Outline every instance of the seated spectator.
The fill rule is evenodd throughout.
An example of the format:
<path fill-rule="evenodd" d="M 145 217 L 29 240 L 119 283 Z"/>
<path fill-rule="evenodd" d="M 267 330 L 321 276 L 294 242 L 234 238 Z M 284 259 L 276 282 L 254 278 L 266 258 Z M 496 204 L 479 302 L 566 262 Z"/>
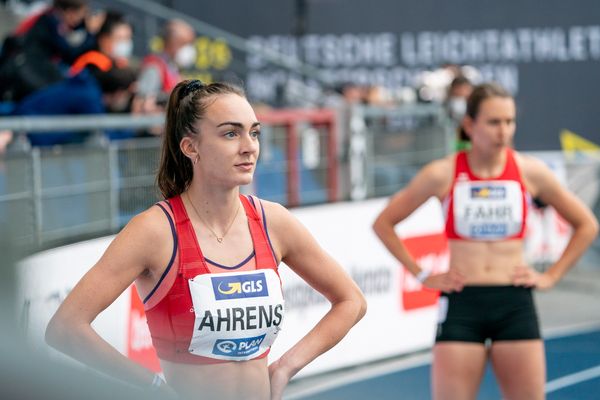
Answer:
<path fill-rule="evenodd" d="M 456 150 L 464 150 L 470 148 L 470 140 L 462 127 L 462 121 L 465 115 L 467 107 L 467 100 L 471 93 L 474 87 L 471 81 L 463 75 L 457 75 L 452 81 L 448 87 L 446 99 L 444 101 L 444 106 L 448 115 L 455 123 L 457 127 L 457 133 Z"/>
<path fill-rule="evenodd" d="M 102 14 L 87 17 L 87 0 L 54 0 L 52 6 L 27 19 L 16 29 L 15 33 L 5 40 L 0 58 L 0 90 L 3 94 L 3 100 L 17 101 L 32 92 L 62 79 L 70 64 L 80 55 L 95 46 L 95 34 L 99 28 L 104 18 Z"/>
<path fill-rule="evenodd" d="M 171 90 L 183 79 L 179 70 L 192 67 L 196 59 L 196 51 L 193 43 L 195 39 L 195 32 L 189 24 L 181 20 L 174 19 L 167 22 L 163 29 L 161 36 L 163 46 L 161 53 L 148 55 L 143 61 L 138 81 L 136 94 L 132 103 L 132 113 L 139 114 L 152 114 L 164 112 Z M 151 128 L 139 133 L 140 136 L 162 136 L 164 126 L 151 127 Z"/>
<path fill-rule="evenodd" d="M 393 105 L 390 93 L 384 86 L 380 85 L 369 85 L 365 90 L 364 103 L 371 106 L 380 107 L 389 107 Z"/>
<path fill-rule="evenodd" d="M 131 25 L 125 18 L 123 14 L 112 11 L 107 11 L 104 22 L 101 27 L 96 36 L 97 45 L 96 50 L 108 56 L 119 66 L 125 66 L 129 65 L 133 50 L 133 29 Z"/>
<path fill-rule="evenodd" d="M 464 75 L 458 75 L 453 79 L 448 88 L 447 95 L 444 103 L 449 116 L 458 123 L 462 122 L 466 109 L 466 105 L 467 99 L 470 95 L 473 89 L 473 85 Z"/>
<path fill-rule="evenodd" d="M 156 100 L 157 104 L 165 104 L 171 91 L 182 78 L 180 74 L 180 68 L 185 69 L 193 66 L 196 58 L 196 51 L 193 45 L 195 38 L 195 33 L 192 27 L 182 20 L 169 20 L 162 31 L 163 49 L 160 54 L 152 54 L 143 59 L 142 68 L 140 73 L 138 95 L 146 97 L 152 97 Z"/>
<path fill-rule="evenodd" d="M 121 67 L 113 63 L 111 59 L 99 52 L 88 53 L 87 60 L 82 60 L 81 64 L 75 64 L 71 69 L 73 76 L 30 95 L 17 105 L 15 115 L 55 115 L 78 114 L 102 114 L 108 112 L 123 112 L 127 110 L 131 100 L 131 89 L 136 77 L 135 72 L 129 67 Z M 49 132 L 44 134 L 34 133 L 28 135 L 33 146 L 49 146 L 60 144 L 84 142 L 87 135 L 75 132 Z M 134 131 L 106 131 L 105 134 L 112 140 L 129 138 L 134 136 Z"/>
<path fill-rule="evenodd" d="M 341 91 L 343 97 L 346 103 L 350 105 L 359 104 L 363 104 L 365 101 L 365 96 L 366 92 L 365 87 L 351 82 L 343 84 Z"/>

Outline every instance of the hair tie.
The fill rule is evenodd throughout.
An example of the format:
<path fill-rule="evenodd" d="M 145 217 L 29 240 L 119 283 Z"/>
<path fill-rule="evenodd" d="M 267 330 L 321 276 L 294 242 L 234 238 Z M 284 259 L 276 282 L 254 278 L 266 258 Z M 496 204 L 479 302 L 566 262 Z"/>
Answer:
<path fill-rule="evenodd" d="M 181 90 L 179 96 L 180 101 L 182 100 L 190 94 L 201 88 L 205 86 L 205 84 L 201 81 L 197 79 L 195 79 L 188 81 L 188 82 Z"/>

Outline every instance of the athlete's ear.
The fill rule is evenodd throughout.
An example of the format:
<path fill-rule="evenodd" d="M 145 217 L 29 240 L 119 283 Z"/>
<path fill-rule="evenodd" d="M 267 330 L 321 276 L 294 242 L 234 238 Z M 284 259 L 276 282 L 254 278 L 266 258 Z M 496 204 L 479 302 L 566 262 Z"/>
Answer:
<path fill-rule="evenodd" d="M 191 136 L 186 136 L 180 140 L 180 148 L 183 154 L 188 158 L 195 164 L 199 157 L 195 142 Z"/>
<path fill-rule="evenodd" d="M 466 135 L 471 139 L 472 135 L 472 131 L 474 122 L 472 118 L 470 116 L 466 115 L 462 118 L 461 126 Z"/>

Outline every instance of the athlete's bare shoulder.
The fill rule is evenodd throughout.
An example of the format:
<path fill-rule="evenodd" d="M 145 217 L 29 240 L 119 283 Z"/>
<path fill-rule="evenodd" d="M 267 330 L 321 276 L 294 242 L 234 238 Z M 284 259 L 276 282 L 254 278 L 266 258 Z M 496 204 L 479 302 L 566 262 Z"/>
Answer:
<path fill-rule="evenodd" d="M 515 160 L 520 171 L 525 185 L 528 191 L 535 196 L 540 188 L 550 181 L 554 181 L 555 179 L 554 175 L 548 166 L 541 160 L 535 157 L 521 153 L 515 152 Z"/>
<path fill-rule="evenodd" d="M 517 164 L 523 173 L 527 173 L 531 170 L 535 171 L 541 169 L 548 169 L 545 163 L 539 159 L 530 155 L 521 153 L 514 150 L 514 157 Z"/>
<path fill-rule="evenodd" d="M 171 225 L 164 211 L 158 205 L 154 205 L 133 217 L 117 236 L 117 241 L 127 242 L 127 246 L 131 251 L 140 255 L 144 260 L 144 264 L 151 268 L 162 253 L 171 253 L 173 244 Z M 157 266 L 162 266 L 160 261 Z"/>
<path fill-rule="evenodd" d="M 453 175 L 455 167 L 456 154 L 451 154 L 443 158 L 435 160 L 426 165 L 425 169 L 429 169 L 431 174 L 439 179 L 451 179 Z"/>
<path fill-rule="evenodd" d="M 164 239 L 164 235 L 170 235 L 171 231 L 169 219 L 161 207 L 155 204 L 142 212 L 133 217 L 127 225 L 140 232 L 144 231 L 144 236 L 148 238 Z M 163 206 L 164 208 L 168 210 L 168 206 Z"/>
<path fill-rule="evenodd" d="M 290 218 L 292 218 L 291 214 L 287 208 L 280 204 L 276 202 L 260 199 L 260 206 L 263 208 L 265 215 L 269 228 L 276 228 L 282 225 L 285 225 L 286 221 Z"/>
<path fill-rule="evenodd" d="M 452 154 L 443 158 L 432 161 L 425 166 L 414 179 L 419 186 L 425 185 L 430 195 L 433 195 L 441 199 L 446 195 L 452 183 L 455 167 L 456 154 Z"/>
<path fill-rule="evenodd" d="M 287 208 L 276 202 L 261 199 L 257 202 L 254 196 L 254 201 L 257 211 L 262 214 L 261 216 L 266 222 L 267 232 L 275 253 L 276 259 L 281 261 L 283 254 L 286 235 L 290 232 L 285 229 L 294 223 L 294 218 Z"/>

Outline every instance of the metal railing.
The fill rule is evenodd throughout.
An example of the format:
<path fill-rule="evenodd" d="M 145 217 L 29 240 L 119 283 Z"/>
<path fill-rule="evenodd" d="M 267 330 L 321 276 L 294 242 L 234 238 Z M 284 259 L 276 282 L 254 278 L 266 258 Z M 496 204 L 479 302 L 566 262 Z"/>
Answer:
<path fill-rule="evenodd" d="M 405 186 L 421 167 L 434 159 L 443 157 L 454 150 L 456 138 L 454 124 L 447 116 L 443 108 L 436 104 L 418 104 L 392 108 L 364 107 L 354 107 L 349 116 L 348 128 L 350 136 L 348 148 L 350 187 L 350 197 L 355 200 L 369 197 L 388 196 Z"/>
<path fill-rule="evenodd" d="M 10 129 L 18 133 L 13 148 L 0 159 L 0 223 L 26 243 L 47 247 L 117 231 L 133 216 L 153 204 L 160 197 L 154 183 L 159 157 L 160 138 L 153 137 L 109 142 L 102 133 L 102 129 L 143 129 L 163 124 L 163 116 L 112 116 L 70 116 L 19 118 L 0 118 L 0 130 Z M 262 123 L 261 154 L 253 185 L 242 190 L 288 206 L 292 206 L 387 195 L 401 188 L 423 164 L 448 152 L 453 144 L 451 129 L 438 106 L 417 106 L 390 109 L 354 108 L 346 115 L 329 110 L 275 110 L 258 115 Z M 38 132 L 65 131 L 82 131 L 88 138 L 84 144 L 34 148 L 28 146 L 25 130 L 29 136 Z"/>
<path fill-rule="evenodd" d="M 158 197 L 153 189 L 155 170 L 158 163 L 159 139 L 148 138 L 105 144 L 90 144 L 83 146 L 64 146 L 53 148 L 34 148 L 26 152 L 11 152 L 3 159 L 5 167 L 3 187 L 0 191 L 0 221 L 10 228 L 12 234 L 21 237 L 25 243 L 44 245 L 63 242 L 69 238 L 91 237 L 115 231 L 122 226 L 133 216 Z"/>

